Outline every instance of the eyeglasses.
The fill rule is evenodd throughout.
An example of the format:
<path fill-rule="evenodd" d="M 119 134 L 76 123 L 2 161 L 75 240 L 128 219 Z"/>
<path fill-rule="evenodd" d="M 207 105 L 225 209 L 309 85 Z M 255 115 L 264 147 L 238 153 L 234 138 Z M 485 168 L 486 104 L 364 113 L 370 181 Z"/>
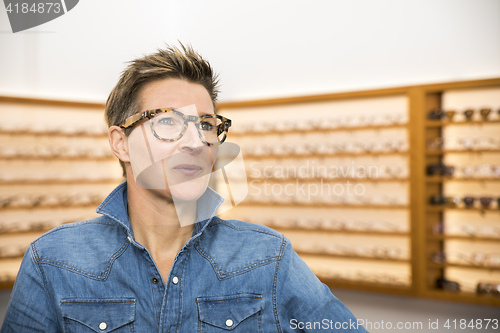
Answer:
<path fill-rule="evenodd" d="M 472 121 L 475 117 L 473 116 L 477 113 L 483 121 L 491 120 L 491 116 L 493 113 L 491 108 L 485 107 L 478 109 L 471 109 L 471 108 L 464 110 L 461 112 L 453 110 L 434 109 L 428 112 L 428 119 L 433 120 L 437 120 L 446 119 L 451 122 L 456 114 L 463 114 L 465 121 Z M 496 112 L 500 115 L 500 109 Z"/>
<path fill-rule="evenodd" d="M 228 129 L 231 125 L 231 120 L 220 115 L 210 114 L 199 116 L 186 115 L 179 111 L 171 109 L 152 109 L 128 117 L 119 127 L 126 129 L 132 127 L 145 118 L 150 119 L 150 126 L 154 136 L 160 140 L 170 142 L 178 141 L 185 133 L 188 127 L 188 122 L 193 122 L 197 129 L 200 138 L 203 143 L 209 146 L 218 145 L 224 142 L 227 136 Z"/>
<path fill-rule="evenodd" d="M 461 291 L 461 287 L 460 284 L 454 281 L 449 280 L 442 278 L 437 278 L 436 281 L 436 286 L 438 289 L 442 289 L 448 291 L 458 292 Z"/>
<path fill-rule="evenodd" d="M 496 296 L 500 296 L 500 283 L 480 282 L 479 282 L 476 287 L 476 292 L 479 294 L 491 294 Z"/>
<path fill-rule="evenodd" d="M 434 195 L 430 197 L 430 203 L 434 205 L 447 205 L 451 207 L 458 207 L 462 202 L 465 208 L 471 208 L 475 206 L 475 202 L 479 201 L 481 208 L 485 209 L 490 208 L 495 200 L 497 201 L 497 208 L 500 208 L 500 197 L 498 198 L 487 196 L 478 197 L 478 198 L 471 196 L 466 196 L 462 198 L 456 196 L 450 197 L 442 195 Z"/>
<path fill-rule="evenodd" d="M 455 170 L 455 166 L 447 166 L 442 163 L 438 163 L 436 164 L 432 164 L 428 165 L 426 171 L 427 171 L 427 175 L 437 175 L 448 176 L 452 176 Z"/>

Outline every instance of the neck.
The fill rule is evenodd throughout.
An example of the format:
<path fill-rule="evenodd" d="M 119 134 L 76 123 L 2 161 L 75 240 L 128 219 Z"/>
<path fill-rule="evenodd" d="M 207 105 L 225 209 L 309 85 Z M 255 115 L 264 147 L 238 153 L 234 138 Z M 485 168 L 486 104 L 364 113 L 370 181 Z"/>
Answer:
<path fill-rule="evenodd" d="M 165 191 L 155 191 L 143 189 L 136 184 L 134 180 L 130 180 L 127 187 L 128 203 L 128 212 L 136 241 L 146 247 L 156 261 L 163 258 L 175 256 L 191 237 L 196 219 L 196 202 L 192 202 L 179 204 L 178 202 L 174 203 L 165 193 Z"/>

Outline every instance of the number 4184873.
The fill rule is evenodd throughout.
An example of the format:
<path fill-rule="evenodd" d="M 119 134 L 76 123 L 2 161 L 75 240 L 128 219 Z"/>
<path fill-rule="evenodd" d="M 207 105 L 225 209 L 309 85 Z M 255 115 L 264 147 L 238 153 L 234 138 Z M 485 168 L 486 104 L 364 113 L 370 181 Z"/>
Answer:
<path fill-rule="evenodd" d="M 492 329 L 499 329 L 499 319 L 473 319 L 469 320 L 463 319 L 458 319 L 460 320 L 455 319 L 451 320 L 449 319 L 444 323 L 443 327 L 447 329 L 451 329 L 455 330 L 460 329 L 460 330 L 471 329 L 476 329 L 478 330 L 491 328 Z"/>
<path fill-rule="evenodd" d="M 9 3 L 6 10 L 9 14 L 13 12 L 17 14 L 20 13 L 24 14 L 31 13 L 56 13 L 56 14 L 61 12 L 61 3 L 33 3 L 31 6 L 27 3 L 14 3 L 16 4 Z"/>

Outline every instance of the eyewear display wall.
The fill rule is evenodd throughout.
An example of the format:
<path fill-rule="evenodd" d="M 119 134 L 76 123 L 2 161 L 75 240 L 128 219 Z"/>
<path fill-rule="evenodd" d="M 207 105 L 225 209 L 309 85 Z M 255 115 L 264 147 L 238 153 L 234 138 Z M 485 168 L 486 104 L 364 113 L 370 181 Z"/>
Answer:
<path fill-rule="evenodd" d="M 236 186 L 247 184 L 250 193 L 245 200 L 222 216 L 267 225 L 282 232 L 293 241 L 293 246 L 320 279 L 332 286 L 496 305 L 500 305 L 500 298 L 492 291 L 500 278 L 497 243 L 500 238 L 498 219 L 500 191 L 500 142 L 497 134 L 500 129 L 500 79 L 354 92 L 282 100 L 219 104 L 218 109 L 223 116 L 208 119 L 179 117 L 179 130 L 174 133 L 159 132 L 153 117 L 140 113 L 123 127 L 145 120 L 155 134 L 168 141 L 179 137 L 188 122 L 193 122 L 207 143 L 234 142 L 241 146 L 246 171 L 234 176 Z M 0 111 L 6 120 L 0 125 L 0 212 L 0 285 L 11 287 L 23 253 L 29 241 L 49 229 L 61 224 L 94 217 L 96 206 L 108 192 L 122 180 L 120 167 L 109 152 L 102 116 L 102 105 L 15 99 L 0 99 Z M 28 119 L 40 111 L 46 116 L 44 122 L 30 123 L 13 115 L 21 109 Z M 204 120 L 218 128 L 212 140 L 206 136 Z M 483 244 L 475 249 L 470 243 Z M 177 114 L 171 110 L 160 114 Z"/>

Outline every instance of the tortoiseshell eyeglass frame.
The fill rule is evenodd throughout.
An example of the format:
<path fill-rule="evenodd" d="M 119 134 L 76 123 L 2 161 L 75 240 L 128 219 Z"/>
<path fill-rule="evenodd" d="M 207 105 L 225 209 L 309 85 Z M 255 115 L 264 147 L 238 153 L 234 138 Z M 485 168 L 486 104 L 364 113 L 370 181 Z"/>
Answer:
<path fill-rule="evenodd" d="M 188 127 L 188 122 L 193 122 L 197 128 L 200 139 L 205 144 L 209 146 L 221 145 L 226 139 L 229 128 L 232 124 L 231 120 L 220 115 L 213 114 L 205 115 L 198 117 L 199 116 L 186 115 L 179 111 L 172 109 L 152 109 L 139 113 L 135 114 L 129 117 L 122 123 L 118 126 L 124 129 L 131 128 L 144 119 L 150 119 L 150 125 L 153 135 L 160 140 L 168 142 L 174 142 L 180 139 L 185 133 Z M 160 113 L 166 113 L 171 112 L 178 114 L 184 119 L 184 125 L 182 131 L 177 137 L 170 139 L 160 137 L 155 131 L 153 127 L 153 118 Z M 222 138 L 217 142 L 213 143 L 206 141 L 200 131 L 199 127 L 202 120 L 207 119 L 212 119 L 214 118 L 220 119 L 222 123 L 217 126 L 217 137 L 222 134 L 224 134 Z"/>

